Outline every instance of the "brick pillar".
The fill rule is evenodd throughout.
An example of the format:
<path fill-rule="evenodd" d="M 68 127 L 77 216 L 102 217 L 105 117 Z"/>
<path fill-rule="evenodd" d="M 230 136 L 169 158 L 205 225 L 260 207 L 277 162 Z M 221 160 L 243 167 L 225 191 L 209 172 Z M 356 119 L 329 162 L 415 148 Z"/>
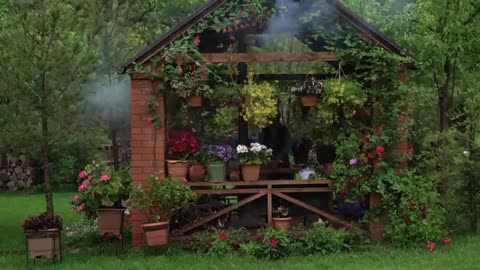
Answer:
<path fill-rule="evenodd" d="M 147 101 L 152 95 L 154 89 L 157 89 L 159 82 L 154 82 L 142 77 L 137 74 L 133 74 L 131 82 L 131 98 L 132 102 L 131 117 L 131 166 L 132 184 L 135 186 L 141 185 L 146 186 L 146 181 L 149 176 L 157 172 L 161 178 L 165 176 L 165 165 L 166 131 L 164 122 L 161 128 L 155 128 L 149 121 L 149 116 L 146 112 Z M 139 246 L 143 244 L 143 233 L 140 225 L 146 220 L 144 215 L 137 210 L 133 210 L 130 219 L 132 227 L 132 242 L 134 246 Z M 165 121 L 165 111 L 164 96 L 159 97 L 158 115 Z"/>
<path fill-rule="evenodd" d="M 371 239 L 375 241 L 379 241 L 382 239 L 387 223 L 387 217 L 388 213 L 382 212 L 379 216 L 369 221 L 368 227 Z M 394 149 L 405 156 L 405 160 L 400 166 L 397 170 L 397 173 L 401 173 L 403 168 L 407 167 L 407 162 L 408 160 L 407 155 L 409 154 L 408 129 L 403 129 L 401 135 L 404 136 L 404 140 L 397 145 Z M 381 194 L 375 193 L 370 193 L 369 196 L 369 209 L 380 209 L 383 207 L 383 203 Z M 404 84 L 408 83 L 408 78 L 404 75 L 405 68 L 403 68 L 398 72 L 397 79 Z M 399 126 L 402 126 L 406 124 L 408 120 L 408 116 L 405 115 L 400 118 L 399 122 Z M 403 112 L 407 112 L 406 107 Z M 374 131 L 378 131 L 378 129 Z"/>

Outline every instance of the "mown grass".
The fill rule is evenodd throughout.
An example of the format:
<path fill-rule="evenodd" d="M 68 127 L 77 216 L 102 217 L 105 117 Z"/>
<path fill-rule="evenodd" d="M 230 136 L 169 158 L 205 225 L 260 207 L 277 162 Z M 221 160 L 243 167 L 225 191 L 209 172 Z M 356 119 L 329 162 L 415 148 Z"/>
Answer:
<path fill-rule="evenodd" d="M 292 257 L 272 262 L 244 257 L 234 256 L 222 258 L 214 258 L 204 257 L 180 251 L 176 249 L 151 251 L 145 252 L 141 250 L 132 249 L 115 254 L 116 246 L 107 244 L 93 247 L 89 250 L 65 250 L 63 263 L 55 265 L 48 261 L 39 261 L 34 269 L 70 269 L 74 270 L 111 269 L 119 270 L 124 269 L 227 269 L 231 270 L 240 269 L 299 269 L 303 270 L 314 269 L 336 270 L 351 269 L 359 270 L 366 269 L 387 269 L 391 270 L 408 269 L 480 269 L 480 259 L 478 251 L 480 250 L 480 235 L 454 238 L 452 244 L 447 246 L 440 246 L 436 252 L 428 252 L 424 246 L 414 249 L 387 249 L 383 246 L 371 246 L 361 251 L 323 256 L 319 255 L 304 257 Z M 37 194 L 10 194 L 0 193 L 0 228 L 2 233 L 0 239 L 0 265 L 0 269 L 20 269 L 25 268 L 24 242 L 20 224 L 26 216 L 37 214 L 44 209 L 44 196 Z M 66 225 L 70 224 L 80 218 L 77 214 L 71 212 L 70 207 L 71 193 L 56 193 L 55 198 L 56 212 L 64 217 Z M 21 251 L 9 253 L 13 250 Z"/>

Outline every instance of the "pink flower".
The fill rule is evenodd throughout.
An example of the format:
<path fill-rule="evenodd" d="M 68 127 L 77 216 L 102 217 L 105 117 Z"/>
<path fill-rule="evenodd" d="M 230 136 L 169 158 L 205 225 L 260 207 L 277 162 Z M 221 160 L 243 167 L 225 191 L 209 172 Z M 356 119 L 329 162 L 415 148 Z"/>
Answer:
<path fill-rule="evenodd" d="M 448 244 L 452 242 L 452 239 L 447 237 L 443 239 L 440 241 L 444 244 Z"/>
<path fill-rule="evenodd" d="M 104 176 L 101 176 L 100 180 L 106 182 L 110 180 L 110 176 L 106 175 L 102 175 Z"/>
<path fill-rule="evenodd" d="M 178 67 L 178 70 L 179 74 L 183 74 L 183 68 L 182 67 Z"/>
<path fill-rule="evenodd" d="M 92 162 L 92 165 L 96 165 L 96 161 L 94 159 Z"/>
<path fill-rule="evenodd" d="M 88 180 L 84 180 L 80 186 L 79 187 L 78 191 L 80 192 L 86 189 L 90 183 L 90 181 Z"/>
<path fill-rule="evenodd" d="M 199 46 L 201 42 L 200 37 L 201 36 L 196 36 L 193 43 L 194 46 Z"/>
<path fill-rule="evenodd" d="M 436 247 L 436 243 L 435 242 L 431 242 L 429 243 L 428 243 L 426 247 L 431 251 Z"/>
<path fill-rule="evenodd" d="M 79 200 L 79 196 L 77 195 L 75 195 L 73 199 L 73 202 L 77 203 Z"/>
<path fill-rule="evenodd" d="M 375 151 L 376 151 L 377 154 L 380 155 L 384 154 L 385 150 L 386 149 L 382 146 L 377 146 Z"/>
<path fill-rule="evenodd" d="M 350 165 L 352 166 L 357 164 L 357 159 L 351 159 L 349 162 Z"/>
<path fill-rule="evenodd" d="M 270 238 L 270 242 L 269 240 L 271 246 L 274 247 L 276 247 L 278 243 L 278 240 L 274 237 Z"/>
<path fill-rule="evenodd" d="M 77 209 L 78 212 L 80 212 L 84 211 L 85 207 L 85 204 L 81 204 Z"/>
<path fill-rule="evenodd" d="M 88 176 L 88 173 L 85 171 L 81 171 L 79 174 L 79 178 L 82 179 Z"/>

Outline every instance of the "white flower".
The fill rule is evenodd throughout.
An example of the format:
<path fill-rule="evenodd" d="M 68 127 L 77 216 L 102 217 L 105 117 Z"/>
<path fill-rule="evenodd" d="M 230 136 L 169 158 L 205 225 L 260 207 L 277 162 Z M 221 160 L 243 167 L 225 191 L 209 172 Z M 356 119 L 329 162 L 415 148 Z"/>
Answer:
<path fill-rule="evenodd" d="M 264 150 L 268 149 L 267 148 L 265 145 L 261 145 L 261 149 Z"/>
<path fill-rule="evenodd" d="M 464 156 L 468 157 L 470 153 L 469 153 L 466 149 L 463 153 Z"/>
<path fill-rule="evenodd" d="M 250 149 L 252 152 L 257 153 L 262 151 L 262 149 L 260 145 L 259 144 L 257 145 L 253 145 Z"/>
<path fill-rule="evenodd" d="M 247 146 L 243 145 L 238 145 L 236 149 L 237 153 L 248 153 L 249 150 Z"/>
<path fill-rule="evenodd" d="M 272 155 L 273 154 L 273 150 L 272 149 L 268 149 L 265 151 L 267 155 Z"/>
<path fill-rule="evenodd" d="M 125 209 L 124 214 L 128 216 L 131 214 L 130 210 L 129 209 Z"/>

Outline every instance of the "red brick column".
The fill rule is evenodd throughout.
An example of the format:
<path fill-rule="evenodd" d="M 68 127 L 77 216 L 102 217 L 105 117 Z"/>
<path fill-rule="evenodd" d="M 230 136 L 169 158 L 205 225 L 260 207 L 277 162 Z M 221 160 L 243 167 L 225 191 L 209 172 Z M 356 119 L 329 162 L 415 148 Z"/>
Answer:
<path fill-rule="evenodd" d="M 154 82 L 133 73 L 131 83 L 131 99 L 132 103 L 131 114 L 131 165 L 132 184 L 136 186 L 141 185 L 146 186 L 146 181 L 149 176 L 157 172 L 160 177 L 165 177 L 165 162 L 166 136 L 165 121 L 159 129 L 155 128 L 149 120 L 150 116 L 146 112 L 147 101 L 158 86 L 159 82 Z M 132 242 L 135 247 L 143 244 L 143 233 L 140 225 L 145 221 L 145 216 L 137 210 L 133 210 L 130 219 L 132 226 Z M 159 97 L 158 112 L 159 117 L 165 120 L 165 113 L 164 96 Z"/>
<path fill-rule="evenodd" d="M 382 239 L 387 223 L 387 217 L 388 213 L 382 212 L 378 217 L 370 220 L 368 226 L 369 231 L 371 239 L 375 241 L 379 241 Z M 407 156 L 409 154 L 408 129 L 405 128 L 402 132 L 401 136 L 404 136 L 404 140 L 397 145 L 396 144 L 395 150 L 405 156 L 405 160 L 400 166 L 397 170 L 397 173 L 401 173 L 402 169 L 406 167 L 408 159 Z M 369 209 L 381 209 L 383 206 L 383 200 L 381 194 L 375 193 L 370 193 L 369 196 Z M 405 69 L 401 69 L 397 76 L 398 80 L 404 84 L 408 83 L 408 78 L 404 74 Z M 405 115 L 400 118 L 399 122 L 399 126 L 404 126 L 408 120 L 408 116 Z M 406 113 L 407 109 L 402 112 Z M 378 128 L 376 131 L 378 132 Z"/>

